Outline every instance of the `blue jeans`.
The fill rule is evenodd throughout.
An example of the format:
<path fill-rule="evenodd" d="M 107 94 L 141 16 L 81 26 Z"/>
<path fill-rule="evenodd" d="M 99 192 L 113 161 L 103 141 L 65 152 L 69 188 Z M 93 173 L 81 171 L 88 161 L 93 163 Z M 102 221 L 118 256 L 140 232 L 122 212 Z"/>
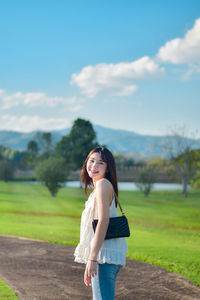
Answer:
<path fill-rule="evenodd" d="M 119 272 L 122 266 L 120 265 L 110 264 L 107 263 L 103 264 L 98 264 L 97 269 L 97 275 L 94 277 L 92 277 L 92 286 L 93 300 L 114 300 L 115 294 L 115 282 L 117 275 Z"/>

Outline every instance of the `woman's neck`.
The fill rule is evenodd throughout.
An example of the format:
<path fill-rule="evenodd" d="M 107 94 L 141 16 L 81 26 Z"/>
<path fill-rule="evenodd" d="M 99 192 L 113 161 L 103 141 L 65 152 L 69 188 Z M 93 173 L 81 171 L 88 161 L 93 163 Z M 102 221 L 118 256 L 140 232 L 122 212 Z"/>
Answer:
<path fill-rule="evenodd" d="M 96 189 L 96 185 L 97 181 L 101 180 L 102 179 L 106 177 L 101 177 L 103 178 L 100 178 L 96 180 L 93 179 L 93 181 L 94 191 Z"/>

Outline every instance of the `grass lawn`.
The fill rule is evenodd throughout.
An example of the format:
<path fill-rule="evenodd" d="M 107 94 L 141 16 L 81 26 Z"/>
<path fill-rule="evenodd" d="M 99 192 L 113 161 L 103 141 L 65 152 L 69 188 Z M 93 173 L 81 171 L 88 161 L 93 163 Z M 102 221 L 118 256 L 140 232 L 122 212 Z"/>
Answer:
<path fill-rule="evenodd" d="M 0 299 L 3 300 L 17 300 L 19 299 L 16 295 L 9 287 L 6 283 L 1 280 L 1 277 L 0 279 Z"/>
<path fill-rule="evenodd" d="M 128 257 L 154 264 L 161 266 L 171 271 L 181 274 L 200 286 L 200 257 L 199 253 L 200 245 L 200 191 L 190 191 L 186 200 L 179 191 L 153 191 L 147 199 L 139 191 L 121 191 L 119 199 L 125 211 L 129 221 L 131 233 L 131 237 L 127 239 L 129 249 L 128 253 Z M 13 182 L 6 183 L 0 182 L 0 234 L 4 234 L 21 236 L 63 244 L 76 246 L 79 241 L 80 218 L 86 198 L 82 189 L 66 187 L 61 189 L 56 198 L 52 198 L 46 188 L 41 185 L 25 183 Z"/>

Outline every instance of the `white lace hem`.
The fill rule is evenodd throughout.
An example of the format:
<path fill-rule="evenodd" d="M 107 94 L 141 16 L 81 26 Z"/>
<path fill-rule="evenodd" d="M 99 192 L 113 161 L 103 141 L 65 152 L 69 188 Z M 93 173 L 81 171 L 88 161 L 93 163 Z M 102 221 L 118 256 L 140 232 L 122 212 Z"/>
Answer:
<path fill-rule="evenodd" d="M 86 246 L 79 243 L 75 250 L 74 254 L 75 258 L 74 261 L 80 263 L 84 263 L 86 264 L 88 260 L 90 252 L 90 248 L 88 247 L 84 247 Z"/>
<path fill-rule="evenodd" d="M 103 263 L 107 263 L 125 266 L 126 264 L 126 250 L 122 251 L 114 249 L 102 248 L 99 253 L 97 259 L 98 263 L 103 264 Z M 86 264 L 88 260 L 90 252 L 90 249 L 88 248 L 84 248 L 79 244 L 75 250 L 74 254 L 75 258 L 74 261 L 78 263 L 84 263 Z"/>
<path fill-rule="evenodd" d="M 118 250 L 114 249 L 102 248 L 98 255 L 97 261 L 101 264 L 106 263 L 114 264 L 119 265 L 125 266 L 126 262 L 126 251 Z"/>

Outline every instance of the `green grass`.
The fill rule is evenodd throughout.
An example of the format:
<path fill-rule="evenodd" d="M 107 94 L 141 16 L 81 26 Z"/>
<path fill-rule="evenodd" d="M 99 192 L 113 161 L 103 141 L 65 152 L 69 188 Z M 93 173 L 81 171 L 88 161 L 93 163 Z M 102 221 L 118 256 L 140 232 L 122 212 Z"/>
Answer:
<path fill-rule="evenodd" d="M 179 191 L 153 191 L 147 199 L 139 191 L 120 191 L 120 197 L 122 206 L 125 211 L 129 221 L 131 233 L 131 237 L 127 239 L 129 249 L 128 253 L 128 257 L 161 266 L 171 271 L 181 274 L 200 286 L 200 257 L 199 253 L 200 245 L 200 191 L 190 191 L 186 200 Z M 46 188 L 40 185 L 25 183 L 19 183 L 15 182 L 7 183 L 0 182 L 0 234 L 4 234 L 21 236 L 63 244 L 76 246 L 79 241 L 80 218 L 86 198 L 83 191 L 78 188 L 63 187 L 56 198 L 52 198 Z"/>
<path fill-rule="evenodd" d="M 3 300 L 17 300 L 19 299 L 16 295 L 9 287 L 5 282 L 0 279 L 0 299 Z"/>

